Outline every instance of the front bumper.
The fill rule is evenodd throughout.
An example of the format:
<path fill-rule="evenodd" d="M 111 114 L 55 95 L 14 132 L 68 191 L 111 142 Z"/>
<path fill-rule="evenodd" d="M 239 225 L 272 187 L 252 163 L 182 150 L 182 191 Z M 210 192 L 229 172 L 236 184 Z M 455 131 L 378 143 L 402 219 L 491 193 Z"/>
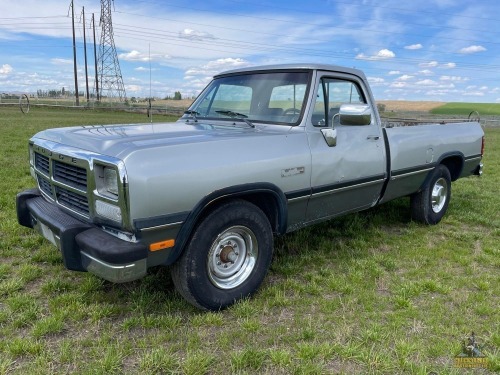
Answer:
<path fill-rule="evenodd" d="M 145 245 L 125 241 L 117 238 L 95 226 L 77 219 L 63 211 L 58 206 L 42 197 L 38 189 L 31 189 L 18 194 L 16 198 L 16 207 L 19 224 L 36 230 L 61 250 L 65 267 L 71 270 L 87 271 L 107 280 L 118 283 L 132 281 L 140 278 L 146 275 L 148 250 Z"/>

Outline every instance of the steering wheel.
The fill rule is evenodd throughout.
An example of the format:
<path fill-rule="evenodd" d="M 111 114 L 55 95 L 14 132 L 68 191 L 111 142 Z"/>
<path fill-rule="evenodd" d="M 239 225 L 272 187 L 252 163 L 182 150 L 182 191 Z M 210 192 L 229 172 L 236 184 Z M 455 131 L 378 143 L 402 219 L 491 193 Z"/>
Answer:
<path fill-rule="evenodd" d="M 300 109 L 294 108 L 290 108 L 286 109 L 283 113 L 283 115 L 291 115 L 300 114 Z"/>

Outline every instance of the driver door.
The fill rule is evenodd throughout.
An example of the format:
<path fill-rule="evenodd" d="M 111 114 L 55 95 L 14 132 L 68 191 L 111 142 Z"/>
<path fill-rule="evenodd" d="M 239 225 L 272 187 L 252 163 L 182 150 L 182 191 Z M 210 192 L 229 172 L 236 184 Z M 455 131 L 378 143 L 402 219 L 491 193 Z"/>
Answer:
<path fill-rule="evenodd" d="M 340 124 L 338 112 L 342 104 L 357 104 L 368 103 L 368 94 L 364 89 L 363 82 L 357 77 L 346 75 L 336 75 L 326 73 L 318 75 L 316 83 L 316 98 L 307 128 L 308 137 L 312 155 L 312 169 L 311 184 L 312 192 L 307 211 L 307 221 L 311 222 L 371 207 L 376 203 L 380 195 L 386 176 L 386 158 L 382 132 L 372 111 L 371 121 L 368 125 L 356 126 Z M 321 130 L 327 127 L 333 127 L 336 131 L 336 145 L 327 144 Z"/>

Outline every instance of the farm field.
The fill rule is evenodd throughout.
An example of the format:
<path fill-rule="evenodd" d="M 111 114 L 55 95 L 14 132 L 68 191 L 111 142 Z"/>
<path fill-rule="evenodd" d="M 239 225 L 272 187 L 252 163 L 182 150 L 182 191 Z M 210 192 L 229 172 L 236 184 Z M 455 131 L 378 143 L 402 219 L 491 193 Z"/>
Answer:
<path fill-rule="evenodd" d="M 481 116 L 485 115 L 494 116 L 500 116 L 500 103 L 447 103 L 441 106 L 437 107 L 430 110 L 431 114 L 448 115 L 464 115 L 466 116 L 473 111 L 478 111 Z"/>
<path fill-rule="evenodd" d="M 335 219 L 276 239 L 273 263 L 261 289 L 255 296 L 220 312 L 201 312 L 185 302 L 175 290 L 167 268 L 155 268 L 142 280 L 125 284 L 108 283 L 90 274 L 67 271 L 56 248 L 33 231 L 18 225 L 15 210 L 15 193 L 35 185 L 28 168 L 27 141 L 33 134 L 45 128 L 71 125 L 150 122 L 144 114 L 78 109 L 34 108 L 25 116 L 15 107 L 0 107 L 1 152 L 0 189 L 0 374 L 43 374 L 47 373 L 96 374 L 300 374 L 463 374 L 465 370 L 454 367 L 454 357 L 461 353 L 463 341 L 474 332 L 488 360 L 488 369 L 473 369 L 473 374 L 487 374 L 500 371 L 500 195 L 500 127 L 486 127 L 485 175 L 460 180 L 452 184 L 452 196 L 448 212 L 438 226 L 427 227 L 410 221 L 409 198 L 402 198 L 368 211 Z M 164 121 L 176 118 L 157 115 L 152 120 Z"/>

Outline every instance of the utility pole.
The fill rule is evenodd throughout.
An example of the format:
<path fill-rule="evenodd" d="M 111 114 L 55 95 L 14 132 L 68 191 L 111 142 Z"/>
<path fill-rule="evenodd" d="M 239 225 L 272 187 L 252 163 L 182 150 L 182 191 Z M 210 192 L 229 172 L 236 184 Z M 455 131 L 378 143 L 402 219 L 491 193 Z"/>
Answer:
<path fill-rule="evenodd" d="M 73 42 L 73 46 L 74 66 L 74 72 L 75 88 L 76 106 L 79 106 L 79 97 L 78 88 L 77 69 L 77 65 L 76 46 L 75 35 L 74 14 L 74 2 L 73 0 L 71 1 L 72 15 L 72 22 Z"/>
<path fill-rule="evenodd" d="M 95 22 L 94 13 L 92 13 L 93 36 L 94 55 L 95 69 L 95 76 L 96 94 L 96 98 L 98 102 L 100 99 L 99 88 L 98 73 L 97 52 L 96 41 Z"/>
<path fill-rule="evenodd" d="M 84 55 L 85 67 L 86 87 L 86 93 L 87 103 L 88 103 L 90 98 L 89 91 L 88 77 L 87 58 L 86 39 L 86 31 L 85 14 L 84 7 L 82 7 L 83 19 L 83 28 L 84 48 Z"/>

